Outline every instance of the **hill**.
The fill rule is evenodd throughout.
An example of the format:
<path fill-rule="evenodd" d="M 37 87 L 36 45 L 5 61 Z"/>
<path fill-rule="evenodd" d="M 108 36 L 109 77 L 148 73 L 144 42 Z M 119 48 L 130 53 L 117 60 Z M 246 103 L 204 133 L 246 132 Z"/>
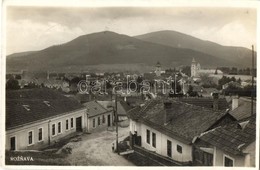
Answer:
<path fill-rule="evenodd" d="M 206 67 L 227 66 L 235 65 L 232 61 L 217 57 L 190 49 L 172 47 L 155 43 L 145 41 L 125 35 L 119 34 L 113 32 L 105 31 L 81 36 L 71 41 L 61 45 L 55 45 L 40 51 L 17 57 L 11 57 L 7 56 L 7 70 L 19 70 L 23 69 L 32 70 L 51 70 L 73 68 L 84 68 L 88 66 L 98 65 L 123 64 L 137 64 L 154 65 L 158 60 L 166 67 L 174 67 L 182 65 L 190 65 L 193 57 Z"/>
<path fill-rule="evenodd" d="M 223 46 L 213 42 L 207 41 L 202 40 L 189 35 L 174 31 L 170 31 L 166 30 L 167 31 L 161 31 L 135 36 L 135 38 L 145 41 L 169 46 L 180 49 L 190 49 L 211 55 L 219 58 L 228 60 L 228 63 L 233 63 L 234 66 L 245 67 L 250 67 L 251 65 L 251 50 L 243 47 L 241 47 Z M 195 59 L 200 62 L 202 62 L 198 59 Z"/>

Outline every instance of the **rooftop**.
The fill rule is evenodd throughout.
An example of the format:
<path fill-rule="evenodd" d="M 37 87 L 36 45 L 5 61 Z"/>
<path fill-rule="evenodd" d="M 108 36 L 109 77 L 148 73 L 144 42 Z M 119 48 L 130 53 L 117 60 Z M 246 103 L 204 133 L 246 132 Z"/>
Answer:
<path fill-rule="evenodd" d="M 174 136 L 175 138 L 187 143 L 191 143 L 194 137 L 199 135 L 203 132 L 206 131 L 212 127 L 223 117 L 229 113 L 224 112 L 214 111 L 210 109 L 189 104 L 174 100 L 171 101 L 171 109 L 165 109 L 163 101 L 157 100 L 150 100 L 145 103 L 144 106 L 131 109 L 128 113 L 131 119 L 142 122 L 145 124 L 149 125 L 157 130 L 170 136 Z M 165 122 L 164 114 L 168 114 L 168 120 L 169 121 Z"/>
<path fill-rule="evenodd" d="M 196 98 L 191 97 L 187 98 L 182 98 L 176 99 L 182 102 L 198 106 L 207 108 L 212 109 L 213 107 L 213 103 L 214 99 L 212 98 L 200 98 L 194 97 Z M 218 109 L 221 110 L 225 110 L 229 108 L 229 106 L 225 98 L 219 98 L 218 101 Z"/>
<path fill-rule="evenodd" d="M 241 154 L 243 153 L 243 149 L 256 140 L 256 118 L 257 117 L 253 116 L 246 121 L 242 122 L 215 128 L 215 129 L 209 131 L 202 134 L 199 138 L 200 139 L 220 149 L 229 153 L 236 154 Z"/>
<path fill-rule="evenodd" d="M 238 107 L 233 110 L 230 111 L 230 114 L 238 120 L 241 120 L 247 118 L 251 116 L 251 100 L 249 99 L 244 98 L 240 97 L 238 103 Z M 256 103 L 254 100 L 253 105 L 253 114 L 256 114 Z"/>
<path fill-rule="evenodd" d="M 93 117 L 107 112 L 111 111 L 111 109 L 108 109 L 104 107 L 96 101 L 90 101 L 83 104 L 87 109 L 87 113 L 89 114 L 89 117 Z"/>
<path fill-rule="evenodd" d="M 30 123 L 33 123 L 40 120 L 45 120 L 62 114 L 66 114 L 79 109 L 85 109 L 82 105 L 74 99 L 68 98 L 57 92 L 46 88 L 39 89 L 28 89 L 18 90 L 6 91 L 6 129 L 11 129 L 23 125 Z"/>

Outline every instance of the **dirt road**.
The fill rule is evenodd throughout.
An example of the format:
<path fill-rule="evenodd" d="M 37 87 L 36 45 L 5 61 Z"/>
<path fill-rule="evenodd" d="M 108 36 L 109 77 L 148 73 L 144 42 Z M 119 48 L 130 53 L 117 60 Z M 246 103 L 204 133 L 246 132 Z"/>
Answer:
<path fill-rule="evenodd" d="M 81 136 L 82 141 L 68 143 L 72 149 L 72 154 L 69 154 L 65 161 L 66 161 L 72 165 L 79 165 L 100 166 L 134 166 L 134 164 L 125 159 L 121 156 L 116 153 L 112 152 L 112 143 L 115 142 L 116 138 L 116 133 L 115 131 L 111 131 L 101 130 L 103 131 L 98 131 L 91 134 L 85 134 Z M 119 128 L 119 141 L 123 140 L 124 138 L 128 136 L 129 132 L 129 128 Z"/>

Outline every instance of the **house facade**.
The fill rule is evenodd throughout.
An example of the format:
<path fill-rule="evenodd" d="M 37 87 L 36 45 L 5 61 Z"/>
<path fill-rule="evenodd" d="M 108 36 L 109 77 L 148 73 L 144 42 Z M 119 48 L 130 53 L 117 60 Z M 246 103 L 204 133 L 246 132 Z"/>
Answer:
<path fill-rule="evenodd" d="M 58 93 L 48 89 L 28 89 L 26 90 L 19 90 L 11 91 L 7 92 L 6 105 L 6 150 L 33 150 L 42 148 L 52 144 L 67 137 L 73 136 L 76 132 L 80 132 L 84 131 L 86 126 L 85 122 L 86 110 L 83 106 L 76 101 L 72 99 L 66 97 Z"/>
<path fill-rule="evenodd" d="M 91 101 L 83 104 L 87 110 L 87 117 L 86 121 L 87 127 L 86 131 L 91 132 L 97 129 L 106 128 L 113 126 L 114 117 L 113 108 L 106 108 L 104 107 L 96 101 Z"/>
<path fill-rule="evenodd" d="M 232 124 L 220 127 L 215 128 L 211 130 L 201 134 L 195 141 L 194 146 L 194 161 L 193 161 L 195 165 L 204 166 L 218 166 L 241 167 L 254 167 L 255 165 L 256 129 L 255 115 L 247 120 L 245 120 L 240 122 L 236 122 Z"/>
<path fill-rule="evenodd" d="M 137 145 L 142 147 L 150 151 L 153 151 L 160 155 L 167 157 L 171 159 L 185 164 L 193 161 L 193 150 L 192 141 L 198 136 L 205 131 L 219 125 L 226 123 L 236 121 L 232 116 L 225 112 L 216 111 L 209 109 L 181 102 L 172 100 L 172 101 L 163 102 L 159 100 L 150 100 L 145 104 L 141 107 L 137 107 L 133 109 L 128 112 L 130 119 L 130 137 L 132 141 L 133 145 Z"/>
<path fill-rule="evenodd" d="M 142 137 L 140 146 L 141 146 L 150 151 L 153 151 L 163 156 L 168 157 L 176 161 L 181 162 L 191 162 L 192 160 L 192 146 L 183 141 L 177 140 L 151 127 L 141 123 L 134 121 L 130 119 L 130 132 L 131 134 L 135 134 Z"/>

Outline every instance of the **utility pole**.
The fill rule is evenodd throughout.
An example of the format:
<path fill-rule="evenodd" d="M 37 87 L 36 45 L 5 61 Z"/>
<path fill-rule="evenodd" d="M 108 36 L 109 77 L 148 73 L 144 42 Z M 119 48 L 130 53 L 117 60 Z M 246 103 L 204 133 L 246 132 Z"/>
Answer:
<path fill-rule="evenodd" d="M 175 75 L 175 85 L 174 94 L 176 94 L 176 72 Z"/>
<path fill-rule="evenodd" d="M 253 114 L 253 105 L 254 91 L 254 45 L 252 45 L 252 69 L 251 73 L 252 77 L 251 90 L 251 117 Z"/>
<path fill-rule="evenodd" d="M 116 130 L 116 151 L 119 155 L 118 144 L 118 121 L 117 106 L 117 95 L 115 92 L 115 116 Z"/>

